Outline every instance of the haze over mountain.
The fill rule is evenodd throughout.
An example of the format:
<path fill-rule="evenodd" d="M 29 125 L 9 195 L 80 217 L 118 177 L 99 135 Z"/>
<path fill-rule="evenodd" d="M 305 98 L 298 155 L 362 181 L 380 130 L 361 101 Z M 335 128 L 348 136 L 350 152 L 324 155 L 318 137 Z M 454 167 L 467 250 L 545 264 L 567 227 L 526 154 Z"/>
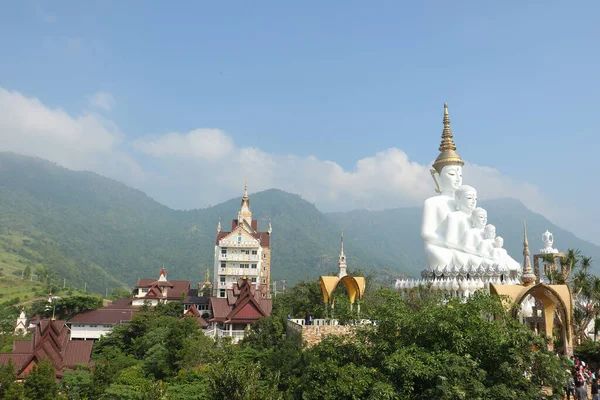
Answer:
<path fill-rule="evenodd" d="M 17 269 L 30 265 L 50 267 L 54 274 L 77 286 L 87 284 L 90 289 L 101 292 L 119 286 L 130 286 L 140 277 L 155 277 L 163 263 L 172 279 L 203 280 L 206 268 L 212 269 L 217 221 L 220 217 L 225 231 L 239 208 L 239 197 L 205 209 L 177 211 L 160 204 L 141 192 L 115 181 L 90 172 L 75 172 L 41 159 L 9 153 L 0 153 L 0 252 L 8 252 L 18 256 Z M 318 275 L 336 270 L 340 230 L 344 228 L 346 252 L 350 270 L 375 270 L 383 282 L 401 274 L 418 276 L 423 264 L 422 243 L 419 236 L 421 208 L 402 208 L 380 211 L 357 210 L 344 213 L 322 213 L 313 205 L 297 195 L 272 189 L 250 195 L 251 207 L 260 229 L 265 229 L 270 218 L 272 222 L 273 279 L 292 283 L 300 279 L 315 279 Z M 555 233 L 556 245 L 562 250 L 575 247 L 595 259 L 600 259 L 600 248 L 552 224 L 541 215 L 533 213 L 515 199 L 499 199 L 482 202 L 489 214 L 489 222 L 497 226 L 498 233 L 504 237 L 507 250 L 516 260 L 521 261 L 522 221 L 527 219 L 530 244 L 534 251 L 541 247 L 540 235 L 547 229 Z"/>

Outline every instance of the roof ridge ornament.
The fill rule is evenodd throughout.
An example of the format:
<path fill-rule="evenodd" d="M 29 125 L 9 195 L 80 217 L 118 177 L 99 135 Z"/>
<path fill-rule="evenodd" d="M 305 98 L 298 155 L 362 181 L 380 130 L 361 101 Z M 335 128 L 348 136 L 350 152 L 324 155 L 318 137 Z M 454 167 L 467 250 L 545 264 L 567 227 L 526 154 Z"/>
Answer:
<path fill-rule="evenodd" d="M 464 162 L 460 156 L 456 151 L 456 145 L 453 139 L 453 135 L 450 126 L 450 121 L 447 103 L 444 103 L 444 109 L 443 124 L 444 126 L 441 138 L 442 138 L 439 148 L 440 153 L 433 164 L 433 170 L 431 170 L 432 175 L 436 172 L 439 174 L 444 166 L 451 165 L 456 165 L 463 166 Z"/>

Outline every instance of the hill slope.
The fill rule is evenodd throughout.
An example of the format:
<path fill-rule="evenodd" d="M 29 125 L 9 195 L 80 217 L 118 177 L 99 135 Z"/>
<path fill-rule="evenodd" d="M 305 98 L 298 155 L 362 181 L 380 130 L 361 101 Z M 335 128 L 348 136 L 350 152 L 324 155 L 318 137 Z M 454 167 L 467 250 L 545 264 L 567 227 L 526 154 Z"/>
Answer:
<path fill-rule="evenodd" d="M 74 172 L 43 160 L 9 153 L 0 153 L 0 268 L 18 275 L 28 264 L 33 269 L 48 267 L 61 279 L 65 277 L 68 283 L 80 287 L 87 283 L 88 288 L 103 293 L 118 286 L 130 286 L 140 277 L 153 277 L 164 263 L 171 279 L 203 280 L 205 268 L 212 269 L 217 220 L 221 217 L 225 231 L 239 209 L 239 198 L 209 208 L 186 211 L 175 211 L 158 203 L 141 192 L 114 181 L 89 172 Z M 269 218 L 273 222 L 273 279 L 292 282 L 336 270 L 340 228 L 345 230 L 346 251 L 350 269 L 377 269 L 383 280 L 402 273 L 417 275 L 423 266 L 422 244 L 419 237 L 420 209 L 416 208 L 324 214 L 299 196 L 273 189 L 250 195 L 252 210 L 261 230 L 266 228 Z M 595 258 L 600 258 L 600 248 L 582 240 L 550 223 L 542 216 L 533 213 L 515 200 L 494 200 L 482 204 L 488 209 L 491 223 L 496 224 L 509 252 L 520 262 L 522 222 L 526 218 L 531 234 L 540 234 L 547 228 L 555 233 L 556 243 L 562 249 L 574 247 Z M 533 250 L 538 247 L 537 241 L 530 237 Z"/>

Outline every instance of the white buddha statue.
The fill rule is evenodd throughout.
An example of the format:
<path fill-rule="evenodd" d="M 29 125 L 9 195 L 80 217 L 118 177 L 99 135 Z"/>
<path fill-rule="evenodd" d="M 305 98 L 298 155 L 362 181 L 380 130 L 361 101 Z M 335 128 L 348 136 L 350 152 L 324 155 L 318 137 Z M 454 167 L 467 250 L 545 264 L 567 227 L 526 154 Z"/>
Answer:
<path fill-rule="evenodd" d="M 499 264 L 506 267 L 510 271 L 517 271 L 521 268 L 520 264 L 509 256 L 507 252 L 503 247 L 504 241 L 501 236 L 497 236 L 494 240 L 494 248 L 492 251 L 492 258 Z"/>
<path fill-rule="evenodd" d="M 477 193 L 476 189 L 468 185 L 463 185 L 455 192 L 456 211 L 451 212 L 448 216 L 446 221 L 444 224 L 446 229 L 445 236 L 447 247 L 463 251 L 462 240 L 465 235 L 470 228 L 471 224 L 471 216 L 477 205 Z"/>
<path fill-rule="evenodd" d="M 496 229 L 494 225 L 489 224 L 484 227 L 484 239 L 480 243 L 477 249 L 478 255 L 482 257 L 482 266 L 489 266 L 494 264 L 493 258 L 493 250 L 495 246 Z"/>
<path fill-rule="evenodd" d="M 476 253 L 479 244 L 483 238 L 483 230 L 487 223 L 487 211 L 481 207 L 477 207 L 473 212 L 470 218 L 470 228 L 463 237 L 462 244 L 465 251 L 466 252 L 471 254 Z"/>
<path fill-rule="evenodd" d="M 432 176 L 437 186 L 438 195 L 426 199 L 424 203 L 421 233 L 425 246 L 426 263 L 431 269 L 439 266 L 444 267 L 452 263 L 453 253 L 446 245 L 445 232 L 441 232 L 440 228 L 450 213 L 456 210 L 455 192 L 462 184 L 462 167 L 464 163 L 456 151 L 456 147 L 453 141 L 449 118 L 446 104 L 444 104 L 444 129 L 442 135 L 442 141 L 439 148 L 440 153 L 433 164 L 434 169 L 431 170 Z"/>

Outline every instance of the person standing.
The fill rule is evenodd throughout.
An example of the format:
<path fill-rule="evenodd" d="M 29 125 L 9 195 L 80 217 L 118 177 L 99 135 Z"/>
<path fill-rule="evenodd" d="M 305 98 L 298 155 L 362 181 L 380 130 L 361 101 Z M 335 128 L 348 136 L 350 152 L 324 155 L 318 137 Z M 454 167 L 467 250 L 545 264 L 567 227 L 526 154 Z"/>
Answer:
<path fill-rule="evenodd" d="M 598 379 L 594 379 L 591 387 L 592 400 L 600 400 L 600 396 L 599 392 L 600 386 L 598 383 Z"/>
<path fill-rule="evenodd" d="M 588 400 L 588 392 L 581 382 L 577 381 L 576 384 L 575 395 L 576 400 Z"/>

